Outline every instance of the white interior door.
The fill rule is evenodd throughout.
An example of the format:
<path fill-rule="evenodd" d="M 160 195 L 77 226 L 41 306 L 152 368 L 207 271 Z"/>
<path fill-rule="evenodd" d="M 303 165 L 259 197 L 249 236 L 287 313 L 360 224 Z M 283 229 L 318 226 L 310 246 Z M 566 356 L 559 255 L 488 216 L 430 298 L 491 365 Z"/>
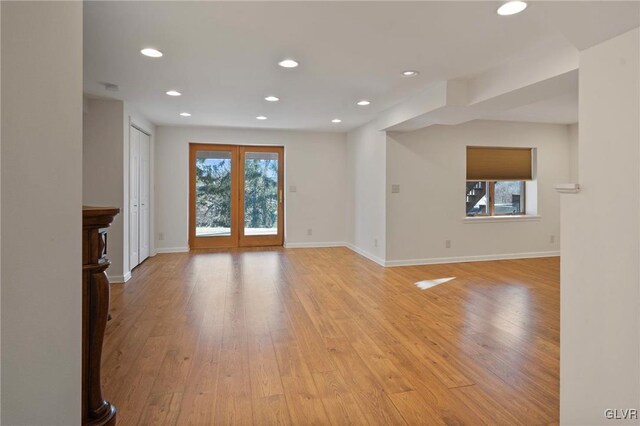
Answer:
<path fill-rule="evenodd" d="M 140 263 L 139 236 L 140 200 L 139 194 L 140 170 L 140 138 L 141 132 L 134 127 L 130 127 L 130 150 L 129 181 L 129 210 L 130 214 L 129 221 L 129 266 L 131 270 Z"/>
<path fill-rule="evenodd" d="M 139 261 L 140 263 L 149 256 L 150 248 L 150 136 L 139 131 L 140 179 L 140 191 L 139 195 L 140 201 L 140 207 L 139 212 L 140 216 L 139 225 Z"/>

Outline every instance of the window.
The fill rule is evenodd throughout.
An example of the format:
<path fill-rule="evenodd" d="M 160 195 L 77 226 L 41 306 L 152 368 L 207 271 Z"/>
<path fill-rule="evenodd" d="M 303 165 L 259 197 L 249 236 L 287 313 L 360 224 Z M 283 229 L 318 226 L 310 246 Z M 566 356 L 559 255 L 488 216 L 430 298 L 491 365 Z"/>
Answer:
<path fill-rule="evenodd" d="M 524 215 L 526 211 L 525 206 L 525 181 L 468 181 L 466 185 L 466 216 L 494 216 L 517 215 Z"/>
<path fill-rule="evenodd" d="M 487 147 L 467 147 L 466 216 L 493 216 L 526 215 L 525 195 L 526 181 L 533 180 L 533 153 L 531 148 Z"/>

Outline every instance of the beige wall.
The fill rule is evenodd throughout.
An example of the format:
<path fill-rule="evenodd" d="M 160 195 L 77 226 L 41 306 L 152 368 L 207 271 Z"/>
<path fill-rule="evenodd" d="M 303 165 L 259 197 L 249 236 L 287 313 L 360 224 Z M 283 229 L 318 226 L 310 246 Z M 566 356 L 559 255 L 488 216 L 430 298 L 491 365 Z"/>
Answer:
<path fill-rule="evenodd" d="M 122 100 L 85 98 L 83 118 L 83 201 L 84 205 L 105 206 L 116 206 L 122 211 L 116 217 L 109 231 L 109 258 L 112 264 L 107 271 L 111 282 L 124 282 L 130 277 L 131 271 L 129 264 L 129 204 L 129 147 L 130 125 L 133 124 L 151 135 L 151 151 L 153 153 L 155 128 L 153 124 Z M 152 154 L 151 169 L 151 185 L 153 185 L 153 156 Z M 150 253 L 154 254 L 153 238 L 150 243 Z M 151 215 L 151 235 L 153 228 L 153 209 Z"/>
<path fill-rule="evenodd" d="M 347 212 L 348 242 L 353 249 L 379 263 L 384 263 L 386 255 L 385 194 L 386 150 L 386 132 L 378 130 L 376 123 L 372 122 L 348 133 L 347 140 L 348 197 L 347 206 Z"/>
<path fill-rule="evenodd" d="M 124 144 L 123 140 L 124 112 L 124 103 L 118 100 L 100 99 L 87 99 L 83 118 L 83 204 L 93 206 L 112 206 L 120 208 L 121 214 L 117 215 L 109 230 L 109 258 L 112 263 L 107 272 L 111 276 L 123 276 L 124 262 L 125 257 L 123 244 L 124 226 L 123 191 L 124 185 L 123 172 Z"/>
<path fill-rule="evenodd" d="M 82 181 L 82 2 L 2 2 L 2 77 L 2 154 L 2 212 L 2 310 L 2 425 L 80 425 L 81 401 L 81 227 Z"/>
<path fill-rule="evenodd" d="M 560 228 L 559 197 L 553 185 L 569 181 L 569 148 L 568 125 L 521 123 L 497 121 L 474 121 L 456 126 L 434 126 L 408 133 L 390 133 L 387 140 L 387 261 L 393 264 L 442 262 L 504 257 L 558 255 Z M 537 220 L 520 222 L 484 222 L 465 220 L 466 149 L 468 145 L 529 147 L 537 149 L 536 182 L 527 185 L 527 210 L 537 205 Z M 391 193 L 392 184 L 400 184 L 400 193 Z M 451 248 L 445 248 L 445 240 L 450 240 Z M 537 185 L 537 197 L 534 189 Z"/>
<path fill-rule="evenodd" d="M 345 138 L 343 134 L 311 132 L 219 128 L 211 127 L 161 127 L 157 127 L 155 159 L 156 169 L 156 230 L 155 235 L 158 252 L 186 250 L 188 246 L 188 142 L 257 145 L 285 145 L 285 241 L 288 246 L 342 244 L 345 240 L 346 167 L 345 160 Z M 297 193 L 288 192 L 291 185 L 297 186 Z M 312 236 L 307 235 L 307 229 L 312 229 Z M 164 239 L 158 237 L 163 233 Z"/>
<path fill-rule="evenodd" d="M 560 414 L 562 424 L 571 425 L 601 424 L 637 424 L 638 420 L 606 420 L 605 409 L 638 409 L 640 402 L 640 178 L 640 30 L 636 29 L 580 53 L 579 176 L 582 189 L 579 194 L 562 195 L 561 335 Z"/>
<path fill-rule="evenodd" d="M 579 126 L 577 123 L 569 126 L 569 145 L 570 149 L 569 153 L 570 157 L 570 183 L 579 183 L 579 165 L 578 161 L 579 155 Z"/>
<path fill-rule="evenodd" d="M 1 320 L 2 316 L 1 312 L 2 298 L 2 291 L 1 282 L 2 276 L 1 259 L 0 255 L 0 423 L 2 418 L 2 413 L 1 409 L 2 405 L 2 401 L 1 382 L 2 384 L 1 367 L 2 363 L 1 358 L 2 348 L 1 329 Z M 2 200 L 1 193 L 2 193 L 1 188 L 1 145 L 2 135 L 0 129 L 0 254 L 1 252 L 1 212 L 2 210 L 1 205 L 2 205 L 1 198 Z M 1 64 L 2 60 L 0 54 L 0 82 L 1 80 Z M 2 8 L 0 6 L 0 24 L 2 14 L 1 12 Z M 0 104 L 0 117 L 2 116 L 1 113 L 1 101 Z M 0 46 L 1 44 L 1 32 L 0 30 Z M 0 90 L 0 99 L 1 97 L 1 88 Z M 0 27 L 1 30 L 1 24 Z"/>

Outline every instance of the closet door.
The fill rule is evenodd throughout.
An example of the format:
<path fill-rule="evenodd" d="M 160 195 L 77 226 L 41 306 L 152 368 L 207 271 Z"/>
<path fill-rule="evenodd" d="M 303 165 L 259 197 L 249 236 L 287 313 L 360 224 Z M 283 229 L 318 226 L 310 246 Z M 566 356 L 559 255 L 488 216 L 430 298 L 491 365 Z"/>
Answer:
<path fill-rule="evenodd" d="M 140 179 L 140 191 L 139 196 L 140 200 L 139 221 L 139 250 L 140 248 L 139 259 L 140 263 L 146 259 L 149 255 L 150 249 L 150 136 L 139 131 Z"/>
<path fill-rule="evenodd" d="M 141 132 L 134 127 L 130 127 L 130 143 L 129 152 L 130 156 L 129 173 L 129 266 L 131 270 L 140 263 L 139 252 L 139 235 L 140 201 L 139 192 L 140 160 L 139 156 L 140 148 L 140 138 Z"/>

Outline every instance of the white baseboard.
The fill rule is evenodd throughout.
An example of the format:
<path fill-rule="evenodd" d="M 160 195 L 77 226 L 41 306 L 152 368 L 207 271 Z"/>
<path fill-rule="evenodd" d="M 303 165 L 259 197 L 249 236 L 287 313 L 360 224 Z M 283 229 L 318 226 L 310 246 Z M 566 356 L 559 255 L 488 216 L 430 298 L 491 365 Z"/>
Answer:
<path fill-rule="evenodd" d="M 313 248 L 336 247 L 345 247 L 347 243 L 341 242 L 315 242 L 295 243 L 291 243 L 285 242 L 284 245 L 285 248 Z"/>
<path fill-rule="evenodd" d="M 425 265 L 455 263 L 473 262 L 498 260 L 521 259 L 531 258 L 552 257 L 560 256 L 560 251 L 549 251 L 547 252 L 535 252 L 521 253 L 503 254 L 491 255 L 469 256 L 456 257 L 438 258 L 419 259 L 397 260 L 386 261 L 383 265 L 389 267 Z"/>
<path fill-rule="evenodd" d="M 394 260 L 386 261 L 350 243 L 342 242 L 311 242 L 307 243 L 285 243 L 284 247 L 288 249 L 305 248 L 346 247 L 358 254 L 384 267 L 409 266 L 440 264 L 472 262 L 517 259 L 552 257 L 560 256 L 560 251 L 534 252 L 470 256 L 417 259 Z M 169 247 L 165 248 L 157 248 L 155 253 L 183 253 L 189 251 L 189 247 Z M 127 273 L 124 277 L 120 276 L 109 277 L 110 283 L 122 283 L 127 281 L 131 278 L 131 274 Z"/>
<path fill-rule="evenodd" d="M 344 247 L 348 248 L 358 254 L 369 259 L 382 266 L 385 266 L 384 261 L 368 252 L 357 247 L 352 244 L 344 242 L 315 242 L 311 243 L 285 243 L 284 247 L 289 249 L 300 248 L 311 248 L 334 247 Z"/>
<path fill-rule="evenodd" d="M 131 279 L 131 272 L 129 271 L 122 275 L 112 276 L 108 276 L 109 283 L 112 284 L 121 283 L 125 283 L 129 280 Z"/>
<path fill-rule="evenodd" d="M 379 258 L 380 257 L 375 256 L 368 252 L 350 243 L 345 243 L 345 246 L 356 253 L 373 261 L 381 266 L 386 266 L 384 260 Z"/>
<path fill-rule="evenodd" d="M 158 248 L 156 249 L 156 253 L 180 253 L 189 252 L 189 247 L 167 247 L 165 248 Z"/>

